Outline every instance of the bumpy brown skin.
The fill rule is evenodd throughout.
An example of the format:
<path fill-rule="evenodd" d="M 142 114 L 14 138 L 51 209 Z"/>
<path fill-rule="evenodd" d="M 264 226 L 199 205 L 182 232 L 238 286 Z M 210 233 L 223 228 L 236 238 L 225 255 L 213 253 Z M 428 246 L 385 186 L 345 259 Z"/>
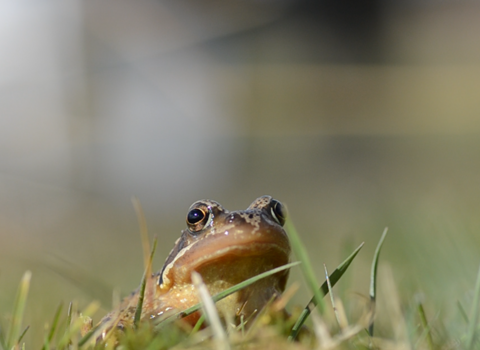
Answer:
<path fill-rule="evenodd" d="M 205 219 L 195 224 L 187 219 L 187 228 L 176 242 L 161 271 L 151 276 L 147 282 L 144 302 L 142 310 L 142 319 L 153 319 L 162 317 L 172 311 L 180 311 L 197 304 L 199 300 L 191 280 L 192 271 L 199 272 L 211 295 L 217 294 L 225 289 L 261 273 L 289 263 L 290 245 L 286 234 L 282 227 L 284 220 L 284 210 L 280 203 L 269 196 L 262 196 L 254 201 L 246 210 L 229 212 L 218 203 L 210 200 L 197 201 L 190 207 L 189 212 L 196 209 L 205 214 Z M 284 291 L 288 276 L 288 270 L 259 281 L 217 303 L 220 314 L 238 317 L 243 316 L 247 318 L 253 313 L 262 309 L 269 300 Z M 132 326 L 138 298 L 138 290 L 124 300 L 119 309 L 107 315 L 100 323 L 116 324 L 120 329 Z M 187 322 L 194 324 L 200 316 L 196 313 L 187 318 Z"/>

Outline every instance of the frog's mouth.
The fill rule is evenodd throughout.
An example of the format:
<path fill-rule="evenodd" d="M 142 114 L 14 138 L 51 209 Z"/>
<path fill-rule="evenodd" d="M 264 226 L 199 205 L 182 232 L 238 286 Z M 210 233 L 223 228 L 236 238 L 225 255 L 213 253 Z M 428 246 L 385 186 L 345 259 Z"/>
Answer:
<path fill-rule="evenodd" d="M 284 265 L 289 262 L 290 246 L 285 232 L 280 228 L 270 226 L 259 230 L 254 233 L 250 231 L 240 230 L 218 233 L 211 237 L 197 242 L 180 253 L 172 264 L 166 268 L 165 277 L 173 283 L 190 283 L 192 271 L 200 272 L 204 279 L 227 279 L 233 282 L 237 283 L 271 269 Z"/>

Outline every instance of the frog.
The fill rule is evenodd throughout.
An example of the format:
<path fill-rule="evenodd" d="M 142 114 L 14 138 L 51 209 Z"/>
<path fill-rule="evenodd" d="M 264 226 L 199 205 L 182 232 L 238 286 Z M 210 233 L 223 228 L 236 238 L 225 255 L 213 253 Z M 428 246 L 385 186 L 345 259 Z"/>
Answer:
<path fill-rule="evenodd" d="M 184 310 L 200 302 L 192 280 L 192 272 L 197 272 L 201 277 L 210 294 L 214 295 L 253 276 L 289 263 L 291 248 L 287 234 L 283 228 L 287 214 L 285 206 L 279 201 L 266 195 L 255 199 L 246 210 L 229 211 L 216 201 L 210 200 L 199 200 L 192 204 L 188 210 L 186 218 L 187 228 L 182 231 L 160 271 L 149 276 L 146 283 L 141 319 L 159 320 L 175 312 Z M 288 269 L 260 280 L 216 303 L 219 315 L 232 317 L 236 323 L 253 318 L 270 301 L 280 295 L 285 289 L 289 273 Z M 133 322 L 140 292 L 138 288 L 121 303 L 119 307 L 103 318 L 100 324 L 111 324 L 121 330 L 133 327 Z M 199 319 L 201 313 L 197 312 L 184 318 L 184 322 L 193 326 Z"/>

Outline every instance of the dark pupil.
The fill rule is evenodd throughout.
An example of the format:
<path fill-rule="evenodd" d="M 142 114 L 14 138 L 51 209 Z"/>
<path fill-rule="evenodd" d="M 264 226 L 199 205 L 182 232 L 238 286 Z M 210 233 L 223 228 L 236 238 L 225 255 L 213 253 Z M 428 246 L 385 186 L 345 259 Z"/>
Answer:
<path fill-rule="evenodd" d="M 203 219 L 205 215 L 204 212 L 198 209 L 192 209 L 188 214 L 188 215 L 187 219 L 190 224 L 195 224 L 202 220 Z"/>

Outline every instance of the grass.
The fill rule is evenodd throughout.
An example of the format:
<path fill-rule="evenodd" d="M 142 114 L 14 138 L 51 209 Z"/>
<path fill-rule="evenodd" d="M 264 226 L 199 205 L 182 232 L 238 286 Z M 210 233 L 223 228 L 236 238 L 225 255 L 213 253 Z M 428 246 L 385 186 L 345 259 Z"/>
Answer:
<path fill-rule="evenodd" d="M 389 269 L 382 270 L 381 249 L 386 240 L 386 228 L 381 236 L 372 259 L 370 278 L 370 300 L 364 303 L 360 297 L 352 304 L 362 312 L 355 314 L 346 311 L 345 302 L 334 295 L 334 287 L 342 278 L 361 250 L 363 243 L 358 247 L 329 275 L 324 265 L 326 279 L 321 286 L 314 273 L 320 269 L 312 264 L 304 246 L 292 223 L 288 222 L 286 227 L 291 241 L 294 254 L 299 261 L 275 269 L 249 279 L 214 296 L 210 296 L 199 275 L 192 276 L 202 303 L 174 314 L 156 324 L 139 320 L 143 297 L 139 298 L 138 311 L 135 316 L 135 328 L 127 331 L 117 339 L 122 349 L 205 349 L 364 349 L 480 349 L 480 268 L 475 282 L 471 281 L 473 295 L 467 306 L 457 301 L 459 322 L 451 329 L 442 322 L 437 315 L 429 315 L 422 301 L 417 301 L 413 307 L 401 302 L 395 280 Z M 28 270 L 21 279 L 11 314 L 7 333 L 0 322 L 0 349 L 70 349 L 113 348 L 116 344 L 112 341 L 101 344 L 96 343 L 98 330 L 94 328 L 83 337 L 85 327 L 90 328 L 91 317 L 99 307 L 99 302 L 93 302 L 81 311 L 73 301 L 65 312 L 61 303 L 56 309 L 50 326 L 45 328 L 44 344 L 26 344 L 23 340 L 30 327 L 24 324 L 24 315 L 27 305 L 31 274 Z M 285 269 L 295 268 L 299 266 L 312 299 L 303 309 L 290 307 L 292 314 L 288 315 L 283 310 L 294 289 L 288 290 L 277 300 L 272 300 L 247 329 L 242 324 L 236 327 L 220 319 L 214 303 L 260 279 Z M 148 254 L 145 260 L 145 271 L 142 277 L 141 287 L 145 285 L 145 277 L 151 272 L 151 264 L 156 244 L 155 239 L 152 250 L 145 237 L 146 227 L 143 217 L 139 215 L 144 249 Z M 181 323 L 181 319 L 201 309 L 203 314 L 198 324 L 192 329 Z M 391 317 L 387 321 L 378 319 L 374 314 L 383 306 Z M 377 305 L 378 288 L 383 286 L 387 293 L 382 304 Z M 394 334 L 383 331 L 389 321 Z M 330 293 L 329 302 L 322 297 Z M 208 326 L 201 328 L 201 321 Z"/>
<path fill-rule="evenodd" d="M 385 229 L 376 248 L 373 260 L 371 269 L 370 284 L 370 298 L 373 308 L 375 308 L 376 301 L 377 287 L 377 279 L 378 265 L 380 253 L 386 236 L 389 228 L 385 228 Z M 369 335 L 373 338 L 374 330 L 374 321 L 372 320 L 369 327 Z"/>
<path fill-rule="evenodd" d="M 466 344 L 466 348 L 469 350 L 476 348 L 476 342 L 478 346 L 479 329 L 479 316 L 480 312 L 479 308 L 480 298 L 480 267 L 477 276 L 476 286 L 475 288 L 474 297 L 471 310 L 471 315 L 467 335 Z"/>
<path fill-rule="evenodd" d="M 2 347 L 5 349 L 10 349 L 16 347 L 21 343 L 22 339 L 26 332 L 28 328 L 21 332 L 22 322 L 27 301 L 27 298 L 30 286 L 31 276 L 31 271 L 26 271 L 20 283 L 15 301 L 9 329 L 7 338 L 5 340 L 2 336 Z"/>

